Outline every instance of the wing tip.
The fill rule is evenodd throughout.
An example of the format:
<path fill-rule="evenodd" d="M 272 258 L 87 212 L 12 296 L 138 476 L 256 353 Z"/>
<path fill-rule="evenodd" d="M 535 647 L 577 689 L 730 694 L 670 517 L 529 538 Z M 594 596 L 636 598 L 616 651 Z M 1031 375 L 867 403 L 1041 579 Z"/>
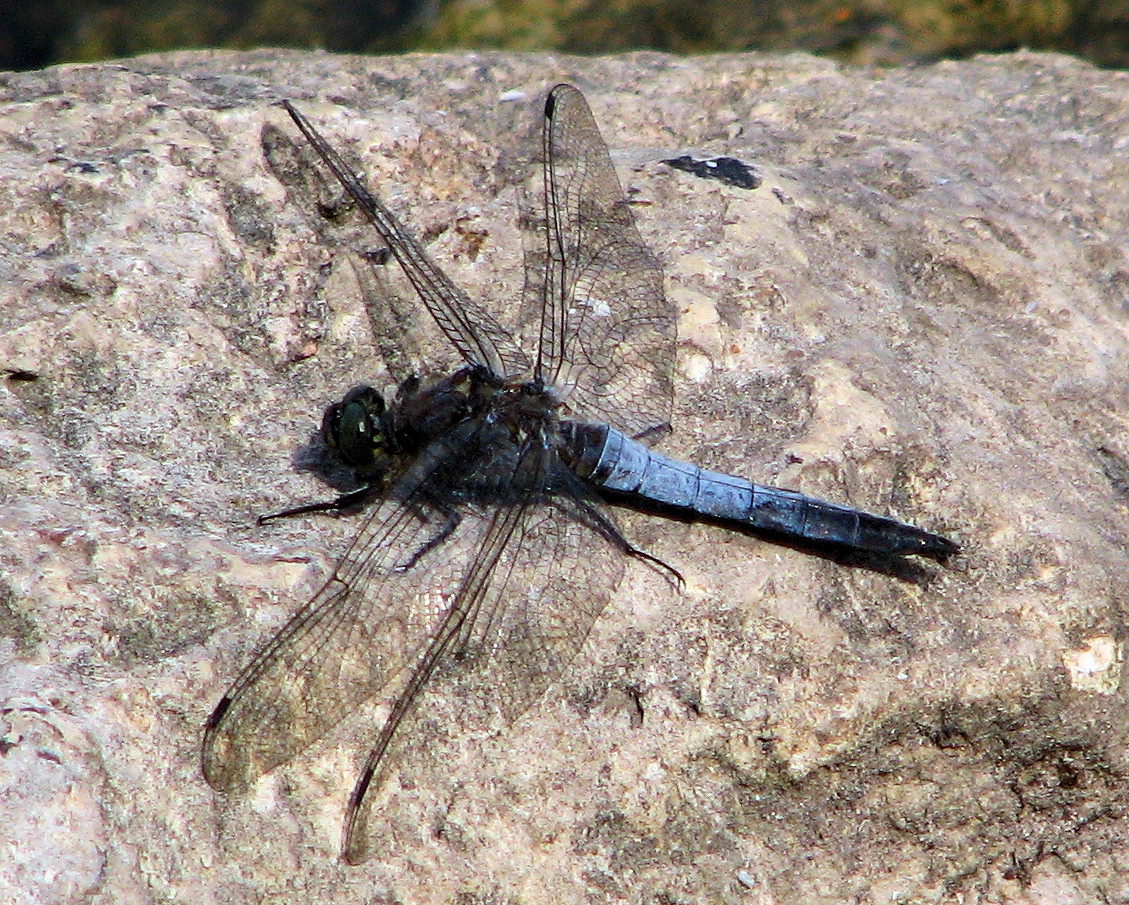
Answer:
<path fill-rule="evenodd" d="M 376 765 L 369 763 L 359 778 L 350 797 L 347 813 L 345 836 L 341 856 L 348 865 L 357 865 L 367 860 L 373 853 L 368 825 L 368 809 L 371 805 L 366 802 L 366 795 L 376 776 Z"/>
<path fill-rule="evenodd" d="M 210 732 L 216 728 L 230 707 L 233 700 L 231 696 L 225 695 L 219 702 L 209 717 L 206 723 L 206 730 Z"/>
<path fill-rule="evenodd" d="M 568 83 L 562 82 L 553 86 L 550 90 L 546 98 L 544 112 L 545 117 L 550 120 L 554 117 L 560 99 L 567 94 L 573 94 L 583 100 L 583 94 L 579 89 Z"/>

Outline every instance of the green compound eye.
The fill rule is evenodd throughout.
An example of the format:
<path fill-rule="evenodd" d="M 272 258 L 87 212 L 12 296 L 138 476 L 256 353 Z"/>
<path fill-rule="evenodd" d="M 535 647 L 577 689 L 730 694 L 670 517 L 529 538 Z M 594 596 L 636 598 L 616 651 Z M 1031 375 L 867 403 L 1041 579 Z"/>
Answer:
<path fill-rule="evenodd" d="M 366 409 L 360 403 L 352 403 L 344 408 L 340 414 L 338 438 L 340 456 L 348 464 L 357 466 L 370 464 L 373 451 L 380 439 Z"/>
<path fill-rule="evenodd" d="M 374 388 L 361 386 L 349 391 L 341 402 L 330 406 L 325 413 L 322 427 L 323 437 L 328 446 L 336 450 L 342 462 L 360 471 L 370 470 L 383 464 L 386 460 L 386 437 L 381 417 L 386 409 L 383 398 Z"/>

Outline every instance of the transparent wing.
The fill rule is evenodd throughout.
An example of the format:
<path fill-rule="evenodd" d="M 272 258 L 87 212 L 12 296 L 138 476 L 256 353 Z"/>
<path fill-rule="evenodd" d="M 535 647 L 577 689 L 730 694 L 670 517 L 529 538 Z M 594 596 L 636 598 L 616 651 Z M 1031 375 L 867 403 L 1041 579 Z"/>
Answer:
<path fill-rule="evenodd" d="M 418 722 L 443 710 L 442 702 L 459 701 L 457 724 L 442 735 L 460 734 L 499 720 L 511 722 L 537 700 L 575 657 L 621 578 L 628 546 L 597 502 L 580 496 L 530 494 L 524 503 L 498 510 L 454 603 L 411 682 L 401 694 L 367 762 L 350 801 L 345 848 L 345 859 L 356 864 L 372 854 L 374 841 L 388 838 L 391 802 L 380 801 L 380 790 L 392 770 L 412 789 L 435 789 L 451 772 L 449 763 L 435 761 L 437 748 L 419 744 Z M 542 468 L 560 468 L 554 457 L 543 452 Z"/>
<path fill-rule="evenodd" d="M 369 193 L 360 180 L 322 136 L 287 100 L 282 104 L 300 130 L 386 242 L 418 294 L 444 333 L 467 362 L 485 367 L 498 376 L 515 376 L 526 372 L 529 363 L 509 332 L 457 287 L 430 257 L 411 233 L 378 198 Z"/>
<path fill-rule="evenodd" d="M 256 656 L 221 700 L 206 726 L 202 760 L 205 777 L 214 788 L 223 790 L 247 785 L 263 773 L 288 760 L 329 731 L 349 712 L 389 684 L 403 670 L 413 668 L 425 651 L 445 611 L 443 590 L 458 586 L 460 575 L 478 547 L 485 522 L 469 513 L 461 517 L 440 502 L 442 473 L 451 451 L 444 443 L 425 451 L 369 517 L 325 585 Z"/>
<path fill-rule="evenodd" d="M 642 241 L 604 142 L 582 93 L 570 85 L 557 85 L 546 101 L 543 135 L 544 219 L 530 221 L 544 244 L 526 247 L 525 309 L 536 306 L 541 314 L 536 372 L 557 391 L 578 420 L 602 421 L 634 437 L 668 424 L 673 393 L 672 372 L 675 348 L 675 316 L 664 296 L 660 263 Z"/>
<path fill-rule="evenodd" d="M 264 161 L 272 174 L 287 191 L 289 206 L 300 212 L 318 237 L 319 244 L 326 248 L 348 250 L 350 254 L 341 256 L 340 261 L 348 266 L 359 285 L 377 349 L 395 384 L 401 383 L 412 374 L 425 373 L 420 336 L 422 318 L 427 317 L 413 292 L 410 299 L 392 286 L 385 263 L 391 252 L 372 233 L 371 222 L 351 205 L 338 204 L 341 189 L 337 181 L 325 173 L 315 149 L 305 142 L 299 143 L 281 129 L 268 122 L 262 128 L 260 138 Z M 313 276 L 300 270 L 292 274 L 294 296 L 312 306 L 316 304 L 306 284 Z"/>

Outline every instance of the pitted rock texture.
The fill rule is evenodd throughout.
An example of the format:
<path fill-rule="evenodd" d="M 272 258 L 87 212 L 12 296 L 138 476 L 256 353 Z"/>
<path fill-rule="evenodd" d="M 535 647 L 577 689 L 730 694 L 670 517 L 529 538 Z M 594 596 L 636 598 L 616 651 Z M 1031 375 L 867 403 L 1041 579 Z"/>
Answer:
<path fill-rule="evenodd" d="M 1040 902 L 1129 901 L 1125 692 L 1121 680 L 1129 527 L 1129 77 L 1056 56 L 1023 54 L 880 72 L 850 70 L 806 56 L 614 57 L 464 55 L 370 58 L 264 51 L 169 55 L 0 76 L 0 817 L 1 897 L 12 902 Z M 358 256 L 380 244 L 354 221 L 321 216 L 333 195 L 323 175 L 294 168 L 299 137 L 275 102 L 288 97 L 358 166 L 458 283 L 505 317 L 521 294 L 516 188 L 535 141 L 540 98 L 562 79 L 586 92 L 680 317 L 674 427 L 659 448 L 702 465 L 900 518 L 961 541 L 959 558 L 882 571 L 820 558 L 720 529 L 625 514 L 624 532 L 687 576 L 681 594 L 645 570 L 630 570 L 568 677 L 510 729 L 459 735 L 459 701 L 434 701 L 434 784 L 389 792 L 387 848 L 360 868 L 338 860 L 344 802 L 381 716 L 380 701 L 245 794 L 217 796 L 200 777 L 202 722 L 249 656 L 320 584 L 360 517 L 296 519 L 254 528 L 255 515 L 336 495 L 302 464 L 323 407 L 359 381 L 388 385 L 420 365 L 440 371 L 454 364 L 393 271 Z M 663 165 L 682 156 L 739 159 L 763 180 L 752 190 Z M 371 324 L 363 302 L 388 297 L 388 317 Z"/>

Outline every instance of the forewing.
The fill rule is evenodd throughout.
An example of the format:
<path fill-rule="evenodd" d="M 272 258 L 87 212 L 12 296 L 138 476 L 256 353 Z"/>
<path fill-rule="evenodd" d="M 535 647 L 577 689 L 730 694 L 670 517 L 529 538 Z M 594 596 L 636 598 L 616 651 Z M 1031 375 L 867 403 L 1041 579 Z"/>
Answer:
<path fill-rule="evenodd" d="M 448 590 L 458 584 L 460 573 L 479 543 L 483 522 L 475 517 L 455 518 L 451 509 L 436 501 L 442 489 L 439 457 L 423 455 L 372 513 L 324 586 L 256 656 L 225 695 L 208 722 L 203 747 L 203 771 L 209 783 L 218 790 L 248 785 L 258 776 L 293 757 L 336 725 L 347 713 L 388 685 L 402 670 L 414 668 L 442 619 Z"/>
<path fill-rule="evenodd" d="M 426 252 L 411 233 L 378 198 L 371 194 L 352 170 L 320 134 L 287 100 L 283 105 L 304 135 L 347 192 L 355 201 L 388 245 L 421 299 L 444 333 L 467 362 L 485 367 L 495 374 L 506 377 L 521 375 L 528 369 L 528 363 L 509 332 L 452 282 Z"/>
<path fill-rule="evenodd" d="M 634 437 L 667 425 L 670 416 L 676 323 L 674 313 L 664 297 L 661 266 L 642 240 L 618 180 L 605 143 L 582 94 L 570 85 L 557 85 L 547 98 L 543 134 L 544 220 L 531 222 L 545 242 L 540 251 L 527 246 L 525 309 L 535 304 L 542 310 L 537 368 L 547 384 L 552 385 L 577 419 L 607 423 Z"/>
<path fill-rule="evenodd" d="M 444 740 L 487 727 L 499 720 L 510 723 L 529 707 L 574 659 L 623 575 L 626 546 L 606 513 L 577 486 L 577 497 L 531 495 L 518 505 L 498 509 L 443 625 L 433 634 L 432 650 L 422 659 L 419 683 L 403 692 L 369 759 L 350 803 L 345 858 L 354 864 L 365 859 L 393 828 L 396 819 L 379 794 L 389 771 L 397 771 L 401 787 L 412 790 L 412 796 L 443 794 L 439 788 L 455 782 L 443 743 L 423 744 L 419 724 L 443 711 L 444 702 L 458 701 L 457 726 L 432 734 Z M 538 467 L 559 468 L 557 461 L 548 455 Z"/>
<path fill-rule="evenodd" d="M 286 189 L 289 205 L 301 213 L 324 248 L 349 250 L 350 254 L 341 257 L 358 283 L 373 333 L 373 340 L 396 385 L 413 374 L 424 373 L 420 342 L 422 310 L 413 291 L 410 299 L 392 285 L 385 261 L 391 252 L 372 233 L 371 223 L 356 210 L 356 204 L 342 204 L 341 186 L 326 173 L 315 150 L 307 142 L 300 143 L 271 123 L 266 123 L 261 132 L 261 144 L 264 160 L 271 173 Z M 308 274 L 296 273 L 291 278 L 299 284 L 291 288 L 298 299 L 310 297 L 304 284 Z M 306 304 L 311 306 L 317 303 L 311 298 Z"/>

